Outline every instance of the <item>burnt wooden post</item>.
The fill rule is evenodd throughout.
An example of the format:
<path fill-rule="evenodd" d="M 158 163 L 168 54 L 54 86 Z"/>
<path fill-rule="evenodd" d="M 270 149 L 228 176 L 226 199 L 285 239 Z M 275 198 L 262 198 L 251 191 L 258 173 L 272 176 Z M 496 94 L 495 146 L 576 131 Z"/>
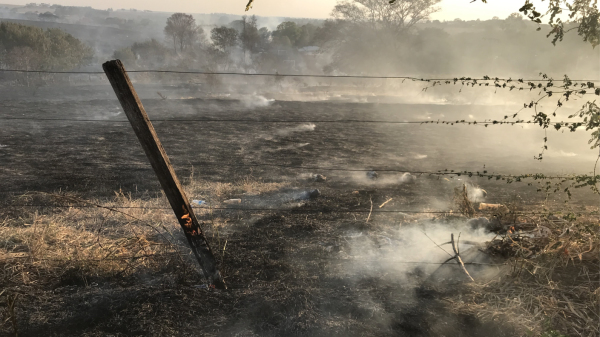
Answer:
<path fill-rule="evenodd" d="M 134 130 L 136 135 L 142 146 L 155 172 L 169 202 L 184 232 L 192 250 L 210 283 L 221 290 L 227 288 L 219 272 L 216 260 L 202 231 L 166 153 L 131 82 L 121 61 L 116 59 L 103 64 L 103 69 L 109 80 L 122 107 Z"/>

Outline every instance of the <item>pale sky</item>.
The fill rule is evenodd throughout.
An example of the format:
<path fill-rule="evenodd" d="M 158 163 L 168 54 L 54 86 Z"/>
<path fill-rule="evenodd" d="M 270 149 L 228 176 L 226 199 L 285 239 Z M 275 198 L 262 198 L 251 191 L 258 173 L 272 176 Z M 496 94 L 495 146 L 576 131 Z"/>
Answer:
<path fill-rule="evenodd" d="M 170 12 L 201 13 L 211 13 L 246 14 L 262 16 L 322 18 L 328 17 L 337 0 L 255 0 L 253 7 L 248 13 L 243 11 L 248 0 L 173 0 L 169 1 L 159 0 L 45 0 L 44 3 L 58 4 L 68 6 L 89 6 L 99 9 L 112 8 L 116 10 L 121 8 Z M 432 15 L 431 19 L 450 20 L 457 18 L 465 20 L 473 20 L 478 18 L 482 20 L 490 19 L 494 16 L 504 19 L 510 14 L 517 11 L 524 4 L 525 0 L 488 0 L 487 5 L 478 0 L 471 3 L 472 0 L 444 0 L 440 3 L 441 11 Z M 21 5 L 33 2 L 36 0 L 0 0 L 0 2 Z M 541 4 L 538 9 L 547 8 L 547 1 L 533 0 L 533 4 Z"/>

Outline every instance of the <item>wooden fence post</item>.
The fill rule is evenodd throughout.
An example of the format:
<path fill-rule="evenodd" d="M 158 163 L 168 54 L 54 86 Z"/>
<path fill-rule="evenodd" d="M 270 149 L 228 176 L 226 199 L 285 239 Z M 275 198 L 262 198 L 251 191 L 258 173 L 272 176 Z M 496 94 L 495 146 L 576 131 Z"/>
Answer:
<path fill-rule="evenodd" d="M 217 262 L 203 233 L 165 151 L 131 82 L 121 61 L 116 59 L 103 64 L 104 71 L 108 78 L 123 109 L 155 172 L 169 202 L 183 230 L 192 250 L 210 283 L 219 289 L 227 289 L 218 269 Z"/>

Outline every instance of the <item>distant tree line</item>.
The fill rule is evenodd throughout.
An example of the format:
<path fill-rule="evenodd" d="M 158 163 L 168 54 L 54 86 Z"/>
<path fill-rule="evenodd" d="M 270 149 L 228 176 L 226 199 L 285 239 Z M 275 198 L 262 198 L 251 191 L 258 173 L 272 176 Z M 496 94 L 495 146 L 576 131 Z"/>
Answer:
<path fill-rule="evenodd" d="M 218 71 L 273 72 L 295 72 L 337 74 L 364 74 L 377 75 L 406 74 L 418 76 L 468 74 L 478 75 L 498 73 L 535 76 L 540 71 L 551 69 L 564 73 L 576 65 L 591 65 L 597 55 L 579 39 L 570 39 L 555 47 L 540 36 L 536 29 L 540 25 L 515 12 L 504 19 L 495 18 L 487 21 L 465 21 L 458 19 L 448 22 L 430 21 L 428 16 L 436 11 L 439 0 L 398 0 L 391 6 L 387 0 L 348 0 L 338 2 L 329 19 L 312 23 L 299 23 L 294 20 L 283 21 L 273 30 L 260 25 L 260 20 L 254 16 L 245 16 L 228 24 L 202 29 L 189 14 L 175 13 L 166 21 L 164 29 L 166 43 L 156 40 L 140 42 L 115 52 L 114 56 L 121 59 L 131 68 L 152 68 L 161 67 Z M 554 48 L 560 48 L 564 53 L 559 53 Z"/>
<path fill-rule="evenodd" d="M 63 71 L 76 69 L 89 64 L 94 56 L 93 49 L 71 35 L 59 29 L 43 29 L 36 27 L 2 21 L 0 25 L 0 64 L 1 68 L 24 70 L 52 70 Z"/>
<path fill-rule="evenodd" d="M 289 21 L 279 24 L 275 31 L 270 31 L 267 27 L 258 27 L 258 20 L 255 16 L 249 17 L 244 16 L 241 20 L 236 20 L 225 26 L 213 27 L 208 34 L 198 25 L 192 15 L 181 13 L 176 13 L 167 19 L 164 29 L 166 44 L 154 39 L 143 42 L 139 42 L 116 51 L 113 56 L 120 59 L 130 68 L 167 67 L 182 69 L 201 68 L 209 68 L 215 70 L 229 70 L 234 68 L 248 70 L 260 68 L 259 64 L 283 68 L 286 60 L 292 58 L 299 48 L 319 44 L 318 38 L 321 27 L 310 23 L 302 25 Z"/>

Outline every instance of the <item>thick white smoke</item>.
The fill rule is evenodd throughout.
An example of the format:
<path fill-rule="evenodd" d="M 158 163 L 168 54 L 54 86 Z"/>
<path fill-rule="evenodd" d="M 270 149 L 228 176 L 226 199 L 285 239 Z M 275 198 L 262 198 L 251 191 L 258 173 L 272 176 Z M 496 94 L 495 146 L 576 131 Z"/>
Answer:
<path fill-rule="evenodd" d="M 253 109 L 262 107 L 266 107 L 270 105 L 274 102 L 274 99 L 268 99 L 263 96 L 254 94 L 252 95 L 244 96 L 240 98 L 240 102 L 247 108 L 249 109 Z"/>
<path fill-rule="evenodd" d="M 463 221 L 455 224 L 443 224 L 434 222 L 420 225 L 410 225 L 410 227 L 399 227 L 375 233 L 371 231 L 357 232 L 348 232 L 343 240 L 348 243 L 345 250 L 340 253 L 349 261 L 335 272 L 344 273 L 352 277 L 376 276 L 385 278 L 391 281 L 403 282 L 407 280 L 409 275 L 417 270 L 425 275 L 429 275 L 437 270 L 441 264 L 454 255 L 452 247 L 449 243 L 452 233 L 457 241 L 460 233 L 459 248 L 465 262 L 481 262 L 481 253 L 477 249 L 477 245 L 493 239 L 495 235 L 482 228 L 473 228 Z M 447 268 L 459 268 L 455 261 L 450 261 Z M 468 270 L 471 265 L 467 265 Z"/>

